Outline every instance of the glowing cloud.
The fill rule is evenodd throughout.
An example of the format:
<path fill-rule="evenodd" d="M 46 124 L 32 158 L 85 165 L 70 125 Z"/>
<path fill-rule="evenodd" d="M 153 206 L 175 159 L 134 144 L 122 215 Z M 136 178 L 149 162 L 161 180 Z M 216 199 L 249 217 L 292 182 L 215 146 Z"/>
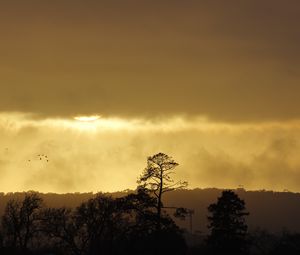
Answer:
<path fill-rule="evenodd" d="M 79 121 L 86 122 L 90 122 L 98 120 L 101 116 L 97 115 L 92 115 L 94 116 L 78 116 L 74 117 L 74 119 Z"/>
<path fill-rule="evenodd" d="M 177 175 L 178 179 L 188 180 L 190 188 L 205 187 L 235 188 L 242 184 L 246 189 L 266 189 L 299 191 L 300 165 L 300 121 L 280 122 L 246 123 L 245 124 L 214 122 L 204 117 L 192 118 L 187 118 L 179 116 L 161 119 L 138 119 L 110 117 L 102 117 L 93 121 L 84 121 L 67 118 L 49 118 L 45 119 L 35 118 L 34 114 L 10 113 L 0 113 L 0 137 L 2 146 L 0 150 L 0 191 L 8 192 L 12 191 L 35 190 L 46 192 L 58 192 L 113 191 L 136 188 L 136 180 L 144 166 L 147 157 L 158 152 L 163 152 L 173 157 L 179 164 Z M 34 158 L 39 154 L 49 155 L 49 162 Z"/>

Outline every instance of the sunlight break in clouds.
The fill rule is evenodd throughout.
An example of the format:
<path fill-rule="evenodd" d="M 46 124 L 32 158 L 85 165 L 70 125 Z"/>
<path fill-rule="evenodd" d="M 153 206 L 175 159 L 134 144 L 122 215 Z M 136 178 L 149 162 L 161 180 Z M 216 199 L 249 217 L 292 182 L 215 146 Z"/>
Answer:
<path fill-rule="evenodd" d="M 86 122 L 90 122 L 98 120 L 101 116 L 97 115 L 93 115 L 91 116 L 77 116 L 73 118 L 76 120 Z"/>
<path fill-rule="evenodd" d="M 177 178 L 189 181 L 190 188 L 203 187 L 235 188 L 241 185 L 248 189 L 267 189 L 300 191 L 300 187 L 298 181 L 300 177 L 299 143 L 300 125 L 298 121 L 284 122 L 274 122 L 235 124 L 213 122 L 203 117 L 189 118 L 179 116 L 165 119 L 131 119 L 112 117 L 102 117 L 94 121 L 84 122 L 71 119 L 56 118 L 38 119 L 33 115 L 18 113 L 0 113 L 0 136 L 2 147 L 0 151 L 0 183 L 2 191 L 32 190 L 60 192 L 87 191 L 113 191 L 136 187 L 136 180 L 145 166 L 147 157 L 161 151 L 170 155 L 180 164 L 177 170 Z M 48 155 L 49 162 L 36 156 L 41 154 Z"/>

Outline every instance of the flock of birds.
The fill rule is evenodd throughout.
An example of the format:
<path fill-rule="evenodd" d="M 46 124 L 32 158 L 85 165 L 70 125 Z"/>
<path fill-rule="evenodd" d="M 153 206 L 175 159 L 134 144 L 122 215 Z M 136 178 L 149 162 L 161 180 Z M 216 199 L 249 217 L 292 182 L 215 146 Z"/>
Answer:
<path fill-rule="evenodd" d="M 35 157 L 37 157 L 37 160 L 49 162 L 49 158 L 48 155 L 43 154 L 39 154 Z M 31 159 L 28 159 L 28 162 L 31 162 Z"/>
<path fill-rule="evenodd" d="M 35 158 L 33 159 L 29 159 L 27 160 L 28 162 L 37 161 L 35 160 L 43 161 L 48 163 L 49 161 L 49 156 L 45 154 L 37 154 Z M 8 148 L 4 148 L 5 153 L 8 153 L 9 149 Z"/>

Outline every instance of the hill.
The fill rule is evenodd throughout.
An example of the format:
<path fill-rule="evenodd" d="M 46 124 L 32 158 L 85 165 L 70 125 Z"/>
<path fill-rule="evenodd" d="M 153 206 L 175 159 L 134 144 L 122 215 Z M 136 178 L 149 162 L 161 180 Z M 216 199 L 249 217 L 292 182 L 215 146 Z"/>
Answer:
<path fill-rule="evenodd" d="M 245 200 L 247 209 L 250 213 L 248 220 L 249 229 L 254 230 L 258 228 L 267 230 L 274 233 L 278 233 L 284 230 L 292 232 L 300 232 L 300 223 L 299 219 L 300 211 L 300 193 L 264 191 L 247 191 L 243 189 L 234 190 L 241 198 Z M 166 194 L 164 202 L 166 206 L 175 207 L 184 207 L 196 210 L 193 216 L 193 230 L 207 233 L 207 209 L 208 205 L 216 201 L 222 190 L 214 188 L 206 189 L 179 190 L 172 192 Z M 71 193 L 65 194 L 45 193 L 40 193 L 47 207 L 75 207 L 84 201 L 96 195 L 91 193 Z M 23 197 L 25 193 L 0 193 L 0 213 L 2 216 L 6 204 L 9 199 L 17 199 Z M 176 220 L 181 227 L 188 229 L 190 228 L 189 221 Z M 132 191 L 123 191 L 125 192 L 105 193 L 114 197 L 122 196 Z M 172 210 L 170 210 L 169 214 L 172 214 Z"/>

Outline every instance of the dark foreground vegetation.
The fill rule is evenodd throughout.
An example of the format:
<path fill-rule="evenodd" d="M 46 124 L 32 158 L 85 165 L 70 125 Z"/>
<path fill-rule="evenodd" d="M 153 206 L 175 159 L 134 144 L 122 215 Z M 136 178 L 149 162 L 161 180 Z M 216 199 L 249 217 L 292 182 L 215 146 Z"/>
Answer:
<path fill-rule="evenodd" d="M 100 254 L 107 255 L 130 254 L 144 255 L 157 254 L 172 254 L 176 255 L 193 254 L 251 254 L 255 255 L 272 254 L 300 254 L 300 234 L 294 234 L 284 233 L 279 237 L 260 230 L 249 232 L 247 224 L 248 211 L 243 200 L 234 192 L 230 190 L 224 190 L 218 200 L 207 207 L 207 213 L 209 234 L 205 235 L 180 229 L 175 223 L 174 218 L 188 219 L 194 211 L 189 208 L 175 207 L 169 207 L 162 202 L 165 193 L 186 187 L 187 183 L 173 180 L 171 175 L 178 164 L 171 158 L 163 153 L 159 153 L 147 159 L 147 166 L 138 181 L 139 185 L 135 192 L 116 198 L 102 194 L 98 194 L 74 208 L 57 207 L 53 208 L 47 207 L 37 192 L 27 192 L 22 198 L 9 200 L 6 204 L 5 210 L 1 220 L 0 241 L 0 254 L 44 254 L 89 255 Z"/>

